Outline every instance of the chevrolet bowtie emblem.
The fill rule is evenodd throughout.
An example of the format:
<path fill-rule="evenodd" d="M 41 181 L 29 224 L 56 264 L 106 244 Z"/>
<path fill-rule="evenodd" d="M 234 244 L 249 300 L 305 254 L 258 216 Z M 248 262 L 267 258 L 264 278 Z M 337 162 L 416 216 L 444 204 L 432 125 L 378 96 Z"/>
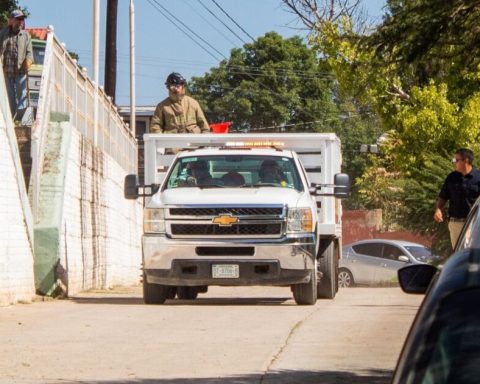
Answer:
<path fill-rule="evenodd" d="M 239 222 L 239 221 L 238 217 L 234 217 L 230 215 L 220 215 L 222 216 L 218 216 L 212 219 L 212 223 L 221 226 L 231 226 L 234 224 Z"/>

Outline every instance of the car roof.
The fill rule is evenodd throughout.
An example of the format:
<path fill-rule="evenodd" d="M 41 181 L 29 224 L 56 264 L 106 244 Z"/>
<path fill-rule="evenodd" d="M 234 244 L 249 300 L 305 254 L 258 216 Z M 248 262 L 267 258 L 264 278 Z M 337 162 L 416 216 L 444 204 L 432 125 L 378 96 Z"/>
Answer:
<path fill-rule="evenodd" d="M 349 247 L 360 244 L 376 243 L 380 243 L 396 245 L 403 246 L 413 246 L 426 247 L 425 245 L 417 243 L 402 240 L 398 240 L 384 239 L 376 238 L 374 239 L 360 240 L 346 245 L 343 247 Z"/>

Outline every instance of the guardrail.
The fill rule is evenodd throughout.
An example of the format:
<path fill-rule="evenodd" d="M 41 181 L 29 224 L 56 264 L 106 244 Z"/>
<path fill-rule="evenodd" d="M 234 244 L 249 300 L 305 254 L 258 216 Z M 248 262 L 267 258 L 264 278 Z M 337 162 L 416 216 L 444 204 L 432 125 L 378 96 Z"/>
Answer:
<path fill-rule="evenodd" d="M 124 122 L 109 98 L 102 89 L 95 84 L 70 56 L 65 48 L 54 35 L 53 28 L 49 27 L 45 52 L 45 57 L 42 75 L 36 118 L 32 127 L 32 205 L 34 216 L 37 217 L 39 179 L 43 162 L 43 144 L 52 112 L 59 112 L 69 114 L 71 123 L 76 129 L 93 142 L 95 146 L 112 157 L 127 173 L 135 173 L 137 166 L 137 145 L 134 134 Z M 94 117 L 95 101 L 98 100 L 98 113 L 96 121 Z"/>

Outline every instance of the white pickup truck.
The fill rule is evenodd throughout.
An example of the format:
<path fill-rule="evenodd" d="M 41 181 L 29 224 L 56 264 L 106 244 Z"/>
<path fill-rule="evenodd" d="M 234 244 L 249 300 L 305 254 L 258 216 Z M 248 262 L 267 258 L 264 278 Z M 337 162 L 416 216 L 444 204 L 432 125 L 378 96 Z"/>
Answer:
<path fill-rule="evenodd" d="M 336 198 L 348 197 L 349 191 L 349 178 L 341 172 L 340 140 L 333 134 L 297 133 L 291 134 L 164 134 L 145 134 L 145 185 L 139 185 L 137 175 L 127 175 L 125 179 L 125 197 L 129 199 L 144 198 L 143 273 L 144 301 L 148 304 L 162 304 L 169 298 L 194 299 L 211 285 L 228 286 L 263 285 L 290 286 L 297 304 L 313 305 L 318 298 L 334 298 L 338 288 L 337 272 L 341 249 L 341 203 Z"/>

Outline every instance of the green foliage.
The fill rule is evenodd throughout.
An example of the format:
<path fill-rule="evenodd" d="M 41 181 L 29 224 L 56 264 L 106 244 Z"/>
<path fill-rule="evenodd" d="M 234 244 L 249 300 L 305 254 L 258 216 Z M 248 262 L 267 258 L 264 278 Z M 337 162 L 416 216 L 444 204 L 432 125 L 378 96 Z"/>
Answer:
<path fill-rule="evenodd" d="M 24 14 L 28 16 L 28 12 L 26 8 L 21 8 L 18 3 L 18 0 L 0 0 L 0 27 L 6 26 L 11 12 L 16 9 L 21 9 L 24 13 Z"/>
<path fill-rule="evenodd" d="M 79 56 L 76 52 L 70 51 L 68 51 L 68 53 L 72 59 L 77 60 L 78 63 L 79 60 Z"/>
<path fill-rule="evenodd" d="M 401 199 L 404 189 L 405 181 L 399 172 L 390 172 L 384 167 L 385 161 L 372 155 L 372 165 L 366 169 L 362 176 L 357 179 L 357 183 L 359 190 L 359 196 L 363 201 L 367 209 L 381 208 L 383 212 L 383 230 L 396 229 L 397 220 L 399 213 L 404 207 Z"/>
<path fill-rule="evenodd" d="M 479 1 L 463 0 L 440 1 L 436 0 L 388 0 L 387 5 L 388 12 L 383 22 L 372 35 L 365 38 L 364 42 L 375 51 L 375 55 L 379 63 L 393 64 L 397 67 L 404 86 L 407 90 L 412 86 L 425 86 L 433 79 L 438 83 L 446 83 L 450 91 L 452 100 L 458 102 L 479 87 L 478 79 L 469 77 L 468 74 L 476 71 L 480 63 L 480 47 L 478 43 L 480 10 L 480 5 Z"/>
<path fill-rule="evenodd" d="M 351 197 L 343 202 L 343 206 L 347 209 L 363 209 L 365 206 L 358 193 L 359 187 L 355 181 L 362 175 L 366 168 L 372 165 L 373 157 L 359 152 L 360 146 L 367 143 L 375 143 L 377 139 L 381 134 L 381 128 L 377 116 L 369 111 L 358 107 L 352 100 L 341 103 L 339 106 L 342 111 L 342 115 L 346 117 L 341 121 L 335 131 L 342 142 L 342 148 L 343 160 L 342 171 L 346 173 L 350 176 L 351 184 Z"/>
<path fill-rule="evenodd" d="M 426 235 L 432 239 L 432 246 L 434 253 L 446 257 L 450 255 L 452 251 L 446 222 L 438 224 L 433 219 L 433 209 L 439 192 L 448 173 L 453 170 L 451 162 L 441 155 L 431 152 L 426 155 L 427 160 L 412 172 L 411 176 L 405 180 L 405 184 L 403 192 L 400 198 L 404 203 L 404 209 L 400 210 L 397 221 L 407 229 Z"/>

